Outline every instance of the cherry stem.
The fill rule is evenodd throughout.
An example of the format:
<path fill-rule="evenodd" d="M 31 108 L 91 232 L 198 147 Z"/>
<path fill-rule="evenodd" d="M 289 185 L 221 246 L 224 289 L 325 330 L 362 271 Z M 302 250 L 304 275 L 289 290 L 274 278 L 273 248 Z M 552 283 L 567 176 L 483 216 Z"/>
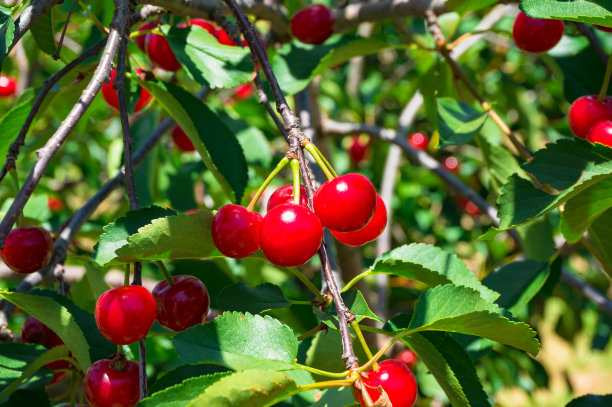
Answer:
<path fill-rule="evenodd" d="M 290 161 L 288 157 L 283 157 L 274 169 L 268 176 L 260 187 L 251 201 L 247 207 L 247 211 L 253 211 L 257 202 L 264 191 L 273 179 L 286 165 Z"/>
<path fill-rule="evenodd" d="M 310 144 L 319 155 L 320 157 L 334 177 L 338 177 L 337 173 L 331 164 L 320 150 L 316 144 L 312 142 L 310 142 Z"/>
<path fill-rule="evenodd" d="M 299 161 L 296 159 L 291 159 L 290 166 L 292 171 L 293 183 L 293 192 L 292 194 L 294 198 L 293 200 L 295 205 L 300 205 L 300 193 L 301 195 L 300 186 L 300 178 Z"/>
<path fill-rule="evenodd" d="M 356 276 L 350 281 L 345 285 L 341 291 L 341 293 L 345 292 L 351 289 L 357 282 L 366 277 L 375 274 L 372 270 L 373 269 L 368 269 L 368 270 Z"/>
<path fill-rule="evenodd" d="M 312 293 L 316 296 L 319 301 L 323 304 L 327 303 L 327 299 L 323 296 L 319 289 L 305 276 L 295 267 L 290 267 L 288 268 L 284 268 L 284 270 L 287 270 L 302 282 L 306 287 L 310 289 Z"/>
<path fill-rule="evenodd" d="M 350 372 L 346 371 L 338 373 L 330 372 L 323 370 L 318 369 L 305 365 L 300 364 L 295 362 L 295 366 L 301 369 L 317 375 L 333 378 L 345 378 L 349 373 Z"/>
<path fill-rule="evenodd" d="M 156 261 L 156 263 L 161 270 L 163 274 L 166 281 L 167 281 L 168 285 L 173 285 L 175 282 L 173 278 L 166 267 L 165 266 L 162 261 Z"/>
<path fill-rule="evenodd" d="M 598 101 L 602 102 L 606 99 L 607 92 L 609 85 L 610 79 L 612 75 L 612 56 L 608 56 L 608 61 L 606 66 L 606 70 L 604 78 L 600 92 L 599 91 Z"/>
<path fill-rule="evenodd" d="M 301 341 L 305 339 L 318 333 L 319 332 L 327 329 L 327 325 L 322 322 L 314 328 L 310 330 L 299 336 L 298 335 L 297 341 Z"/>
<path fill-rule="evenodd" d="M 324 173 L 328 181 L 334 179 L 334 177 L 325 161 L 320 157 L 322 157 L 319 153 L 314 144 L 310 142 L 304 146 L 304 149 L 308 151 L 315 160 L 320 167 Z"/>
<path fill-rule="evenodd" d="M 367 362 L 358 369 L 361 371 L 366 371 L 373 367 L 376 363 L 392 345 L 406 336 L 415 332 L 415 330 L 407 330 L 407 329 L 402 332 L 392 337 L 384 346 L 380 348 L 378 352 Z"/>
<path fill-rule="evenodd" d="M 350 323 L 350 324 L 354 331 L 368 359 L 372 359 L 373 355 L 367 343 L 366 342 L 362 332 L 359 325 L 356 321 L 354 321 Z M 379 368 L 378 367 L 375 361 L 374 365 L 374 369 L 375 369 Z"/>

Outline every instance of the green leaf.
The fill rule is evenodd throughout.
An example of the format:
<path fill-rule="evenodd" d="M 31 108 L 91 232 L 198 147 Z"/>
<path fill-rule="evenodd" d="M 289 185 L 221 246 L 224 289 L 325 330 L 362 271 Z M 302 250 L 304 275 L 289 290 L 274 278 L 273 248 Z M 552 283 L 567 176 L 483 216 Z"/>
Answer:
<path fill-rule="evenodd" d="M 588 230 L 589 236 L 593 245 L 603 259 L 608 265 L 612 265 L 612 241 L 609 236 L 612 236 L 612 209 L 609 209 L 598 217 L 596 222 L 594 222 Z M 607 269 L 606 272 L 610 273 Z"/>
<path fill-rule="evenodd" d="M 238 283 L 225 287 L 218 296 L 218 304 L 223 310 L 234 311 L 249 312 L 255 314 L 271 309 L 288 307 L 290 304 L 285 297 L 279 286 L 269 283 L 265 283 L 252 288 L 243 282 Z"/>
<path fill-rule="evenodd" d="M 8 149 L 11 143 L 15 140 L 25 121 L 31 109 L 33 102 L 33 98 L 29 98 L 14 106 L 0 118 L 0 128 L 2 128 L 2 132 L 0 132 L 0 156 L 5 157 L 8 152 Z"/>
<path fill-rule="evenodd" d="M 446 252 L 438 247 L 424 244 L 412 244 L 399 247 L 384 254 L 377 259 L 371 269 L 372 273 L 386 273 L 418 280 L 432 286 L 450 283 L 472 288 L 480 293 L 485 300 L 492 302 L 498 298 L 499 294 L 484 286 L 455 254 Z"/>
<path fill-rule="evenodd" d="M 519 226 L 516 230 L 520 238 L 524 254 L 527 259 L 538 261 L 548 261 L 555 252 L 556 248 L 554 237 L 555 232 L 552 227 L 549 221 L 549 216 L 542 216 L 536 220 L 525 225 Z"/>
<path fill-rule="evenodd" d="M 207 168 L 219 183 L 228 197 L 235 202 L 240 202 L 248 180 L 247 166 L 244 154 L 234 134 L 223 122 L 220 118 L 201 101 L 181 87 L 160 81 L 147 81 L 139 83 L 155 96 L 157 101 L 175 120 L 184 131 L 193 143 Z"/>
<path fill-rule="evenodd" d="M 515 157 L 511 154 L 507 148 L 489 143 L 489 141 L 484 137 L 477 136 L 475 139 L 479 148 L 481 149 L 483 160 L 491 176 L 491 183 L 494 190 L 497 191 L 504 185 L 509 177 L 516 173 L 523 178 L 527 178 Z"/>
<path fill-rule="evenodd" d="M 327 332 L 323 331 L 318 333 L 314 336 L 306 354 L 305 364 L 314 368 L 331 372 L 343 372 L 346 368 L 344 361 L 339 357 L 342 353 L 342 340 L 339 331 L 335 329 L 329 329 Z M 361 346 L 354 346 L 354 350 L 356 355 L 363 363 L 369 359 L 365 354 Z M 319 376 L 315 376 L 317 381 L 329 380 L 329 377 Z"/>
<path fill-rule="evenodd" d="M 612 27 L 612 4 L 602 0 L 575 0 L 571 1 L 555 0 L 522 0 L 520 6 L 523 11 L 530 16 L 536 18 L 541 18 L 556 19 L 602 25 Z"/>
<path fill-rule="evenodd" d="M 12 11 L 10 8 L 0 6 L 0 67 L 2 63 L 13 40 L 14 36 L 14 25 Z"/>
<path fill-rule="evenodd" d="M 478 11 L 498 2 L 495 0 L 448 0 L 444 6 L 449 10 L 455 11 L 461 14 L 464 14 L 470 12 Z"/>
<path fill-rule="evenodd" d="M 351 313 L 355 315 L 357 323 L 358 322 L 365 318 L 373 319 L 381 322 L 385 322 L 373 312 L 370 309 L 362 293 L 356 289 L 352 289 L 341 294 L 343 301 Z M 337 326 L 337 317 L 335 304 L 333 304 L 323 312 L 317 309 L 316 310 L 317 315 L 323 320 L 326 321 L 333 320 L 335 325 Z"/>
<path fill-rule="evenodd" d="M 235 370 L 244 370 L 252 368 L 267 369 L 291 369 L 297 354 L 297 340 L 293 331 L 287 326 L 268 316 L 262 317 L 258 315 L 244 314 L 236 312 L 227 312 L 204 325 L 198 325 L 179 333 L 172 340 L 181 359 L 187 363 L 214 363 Z"/>
<path fill-rule="evenodd" d="M 0 345 L 0 391 L 4 392 L 8 386 L 21 376 L 26 369 L 38 358 L 48 350 L 39 345 L 18 343 L 6 343 Z M 43 369 L 30 376 L 29 380 L 20 387 L 32 390 L 39 389 L 43 389 L 52 379 L 54 374 L 49 369 Z"/>
<path fill-rule="evenodd" d="M 321 397 L 318 401 L 311 405 L 311 407 L 356 407 L 361 405 L 355 400 L 350 387 L 341 387 L 339 388 L 331 388 L 325 391 Z"/>
<path fill-rule="evenodd" d="M 97 264 L 103 266 L 109 263 L 117 257 L 115 251 L 128 243 L 128 237 L 138 232 L 138 229 L 150 223 L 154 219 L 176 214 L 174 210 L 162 208 L 158 206 L 151 206 L 127 212 L 124 216 L 109 224 L 103 228 L 104 233 L 100 236 L 99 241 L 94 248 L 96 252 L 92 257 Z"/>
<path fill-rule="evenodd" d="M 153 394 L 181 383 L 190 378 L 206 375 L 210 375 L 214 373 L 221 373 L 226 372 L 229 370 L 221 366 L 206 364 L 200 364 L 196 365 L 183 365 L 167 373 L 153 382 L 149 389 L 149 393 Z"/>
<path fill-rule="evenodd" d="M 215 37 L 199 26 L 191 26 L 187 28 L 179 28 L 168 25 L 164 25 L 160 28 L 165 35 L 176 57 L 190 77 L 201 84 L 213 88 L 225 88 L 237 86 L 251 80 L 254 67 L 248 47 L 221 45 Z"/>
<path fill-rule="evenodd" d="M 30 30 L 38 47 L 45 53 L 52 56 L 56 51 L 55 34 L 54 32 L 53 13 L 47 12 L 42 15 L 32 26 Z"/>
<path fill-rule="evenodd" d="M 612 394 L 606 395 L 594 395 L 590 394 L 588 395 L 582 396 L 575 399 L 566 405 L 566 407 L 606 407 L 612 405 Z"/>
<path fill-rule="evenodd" d="M 566 202 L 563 212 L 561 212 L 561 230 L 564 236 L 569 243 L 574 243 L 580 240 L 583 234 L 600 215 L 612 207 L 612 177 L 599 182 L 591 187 L 583 191 L 578 195 Z"/>
<path fill-rule="evenodd" d="M 230 372 L 217 372 L 217 373 L 196 377 L 189 378 L 181 383 L 158 392 L 147 398 L 140 401 L 136 406 L 143 407 L 183 407 L 187 406 L 202 393 L 207 388 L 224 377 L 233 374 Z"/>
<path fill-rule="evenodd" d="M 462 145 L 467 143 L 473 139 L 478 133 L 484 124 L 488 116 L 488 112 L 484 111 L 478 111 L 466 104 L 455 100 L 451 98 L 437 98 L 437 110 L 438 128 L 440 136 L 440 147 L 442 148 L 451 145 Z"/>

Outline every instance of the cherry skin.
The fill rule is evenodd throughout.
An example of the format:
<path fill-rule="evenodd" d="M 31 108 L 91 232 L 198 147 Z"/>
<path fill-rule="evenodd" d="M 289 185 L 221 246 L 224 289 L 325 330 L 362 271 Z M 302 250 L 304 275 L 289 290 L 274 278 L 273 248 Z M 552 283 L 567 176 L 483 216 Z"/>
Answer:
<path fill-rule="evenodd" d="M 314 194 L 313 203 L 314 210 L 324 226 L 334 231 L 341 232 L 352 232 L 361 229 L 369 222 L 373 215 L 376 207 L 376 192 L 371 182 L 363 175 L 351 173 L 336 178 L 323 184 Z"/>
<path fill-rule="evenodd" d="M 591 128 L 597 123 L 604 120 L 612 120 L 612 97 L 608 96 L 603 101 L 599 101 L 597 95 L 583 96 L 575 100 L 572 104 L 569 111 L 568 118 L 570 127 L 574 135 L 580 138 L 586 138 Z"/>
<path fill-rule="evenodd" d="M 290 24 L 291 33 L 301 42 L 309 44 L 321 44 L 327 40 L 333 33 L 334 17 L 332 11 L 324 5 L 320 4 L 313 4 L 295 13 L 292 18 Z"/>
<path fill-rule="evenodd" d="M 41 345 L 48 349 L 65 344 L 64 343 L 57 334 L 44 324 L 34 317 L 31 316 L 27 318 L 22 327 L 21 334 L 22 341 L 25 343 L 32 343 Z M 70 362 L 61 360 L 44 365 L 52 370 L 67 369 L 71 366 Z M 52 383 L 56 382 L 55 377 L 52 382 Z"/>
<path fill-rule="evenodd" d="M 155 300 L 157 308 L 157 320 L 163 326 L 173 331 L 182 331 L 190 327 L 203 322 L 207 315 L 210 303 L 209 295 L 205 285 L 198 279 L 192 276 L 186 275 L 180 275 L 178 276 L 173 276 L 174 284 L 170 285 L 164 280 L 158 283 L 153 289 L 152 294 Z"/>
<path fill-rule="evenodd" d="M 191 152 L 196 151 L 195 146 L 180 126 L 176 126 L 172 131 L 171 136 L 174 143 L 179 150 L 186 152 Z"/>
<path fill-rule="evenodd" d="M 267 211 L 269 211 L 276 206 L 283 204 L 293 204 L 293 184 L 289 184 L 281 187 L 277 189 L 273 192 L 269 198 L 267 205 Z M 300 204 L 308 208 L 308 202 L 305 187 L 300 184 Z"/>
<path fill-rule="evenodd" d="M 612 27 L 608 27 L 599 25 L 592 25 L 596 28 L 602 31 L 607 32 L 612 32 Z"/>
<path fill-rule="evenodd" d="M 415 403 L 417 392 L 416 381 L 412 372 L 405 364 L 397 360 L 389 359 L 378 363 L 379 368 L 376 370 L 371 369 L 367 372 L 368 378 L 362 381 L 368 386 L 367 391 L 373 402 L 377 401 L 381 394 L 377 389 L 380 386 L 386 393 L 393 407 L 412 407 Z M 358 392 L 358 398 L 363 407 L 367 406 Z"/>
<path fill-rule="evenodd" d="M 139 49 L 140 48 L 143 52 L 147 52 L 145 51 L 146 43 L 146 38 L 149 34 L 148 32 L 147 34 L 136 36 L 135 41 Z M 156 27 L 157 27 L 157 23 L 153 22 L 146 22 L 139 27 L 137 31 L 143 31 L 150 30 Z"/>
<path fill-rule="evenodd" d="M 234 100 L 239 101 L 247 99 L 251 97 L 254 93 L 254 89 L 251 83 L 244 83 L 246 84 L 239 85 L 235 90 L 233 96 Z"/>
<path fill-rule="evenodd" d="M 408 349 L 401 352 L 396 356 L 396 360 L 400 361 L 406 365 L 410 368 L 414 368 L 416 366 L 418 359 L 416 355 L 412 350 Z"/>
<path fill-rule="evenodd" d="M 145 287 L 132 285 L 113 288 L 101 295 L 96 304 L 94 314 L 97 326 L 103 336 L 111 342 L 117 344 L 131 344 L 145 337 L 156 319 L 156 303 L 151 293 Z"/>
<path fill-rule="evenodd" d="M 123 358 L 116 360 L 103 359 L 97 361 L 90 366 L 84 378 L 84 392 L 88 402 L 93 407 L 131 407 L 137 404 L 140 398 L 140 386 L 138 364 L 133 361 L 129 361 L 125 360 L 125 356 L 119 355 Z"/>
<path fill-rule="evenodd" d="M 166 71 L 173 72 L 179 71 L 182 67 L 172 50 L 168 41 L 165 36 L 157 34 L 149 34 L 146 36 L 145 47 L 145 51 L 153 63 Z"/>
<path fill-rule="evenodd" d="M 428 137 L 425 133 L 419 132 L 415 132 L 410 135 L 407 140 L 410 145 L 416 149 L 423 150 L 424 150 L 428 147 L 429 141 Z"/>
<path fill-rule="evenodd" d="M 459 197 L 459 202 L 463 210 L 468 214 L 472 216 L 477 216 L 481 214 L 481 211 L 475 203 L 466 199 L 462 197 Z"/>
<path fill-rule="evenodd" d="M 612 148 L 612 120 L 605 120 L 599 122 L 592 127 L 587 136 L 587 140 L 593 143 L 600 143 Z"/>
<path fill-rule="evenodd" d="M 0 251 L 0 255 L 7 266 L 17 273 L 28 274 L 38 271 L 49 262 L 53 247 L 53 240 L 47 231 L 39 227 L 22 227 L 11 230 L 6 240 L 4 248 Z"/>
<path fill-rule="evenodd" d="M 376 208 L 372 219 L 363 228 L 353 232 L 341 232 L 331 231 L 331 234 L 340 242 L 350 246 L 361 246 L 378 238 L 385 228 L 387 223 L 387 213 L 385 204 L 380 195 L 376 194 Z"/>
<path fill-rule="evenodd" d="M 369 149 L 368 147 L 368 143 L 365 143 L 360 140 L 359 136 L 353 136 L 351 139 L 351 143 L 348 152 L 350 158 L 352 163 L 357 166 L 365 160 L 367 154 Z"/>
<path fill-rule="evenodd" d="M 216 37 L 217 35 L 217 30 L 213 24 L 206 20 L 202 19 L 191 19 L 189 23 L 190 26 L 198 26 L 204 29 L 210 33 L 212 35 Z M 183 28 L 187 27 L 187 23 L 185 22 L 181 22 L 178 26 L 179 28 Z"/>
<path fill-rule="evenodd" d="M 262 221 L 260 235 L 261 248 L 267 259 L 273 264 L 284 267 L 293 267 L 301 265 L 310 260 L 317 252 L 321 244 L 323 236 L 323 227 L 318 217 L 311 211 L 302 205 L 288 204 L 280 204 L 269 211 Z"/>
<path fill-rule="evenodd" d="M 231 46 L 236 46 L 236 44 L 234 41 L 225 30 L 221 29 L 217 30 L 217 38 L 220 44 Z"/>
<path fill-rule="evenodd" d="M 56 196 L 48 196 L 48 207 L 52 212 L 56 212 L 60 211 L 65 208 L 65 206 L 61 199 Z"/>
<path fill-rule="evenodd" d="M 118 96 L 116 91 L 113 87 L 116 75 L 116 72 L 113 68 L 110 75 L 110 82 L 102 85 L 101 91 L 104 99 L 108 105 L 118 110 L 119 109 Z M 140 96 L 134 108 L 134 112 L 138 112 L 147 106 L 152 98 L 152 96 L 145 88 L 141 88 Z"/>
<path fill-rule="evenodd" d="M 444 168 L 448 171 L 454 174 L 458 174 L 461 168 L 461 163 L 456 158 L 451 156 L 444 159 L 443 163 L 442 163 Z"/>
<path fill-rule="evenodd" d="M 213 241 L 218 250 L 227 257 L 236 258 L 242 258 L 250 255 L 257 251 L 260 247 L 260 243 L 259 239 L 262 220 L 261 215 L 242 206 L 234 204 L 229 204 L 220 208 L 213 218 L 212 225 L 212 235 Z"/>
<path fill-rule="evenodd" d="M 16 86 L 17 84 L 15 79 L 11 77 L 3 75 L 0 75 L 0 97 L 9 97 L 15 94 L 16 90 Z"/>
<path fill-rule="evenodd" d="M 561 39 L 564 33 L 564 24 L 562 20 L 544 19 L 539 19 L 530 17 L 520 11 L 515 20 L 513 28 L 513 37 L 517 47 L 527 52 L 534 53 L 543 53 L 553 48 Z"/>

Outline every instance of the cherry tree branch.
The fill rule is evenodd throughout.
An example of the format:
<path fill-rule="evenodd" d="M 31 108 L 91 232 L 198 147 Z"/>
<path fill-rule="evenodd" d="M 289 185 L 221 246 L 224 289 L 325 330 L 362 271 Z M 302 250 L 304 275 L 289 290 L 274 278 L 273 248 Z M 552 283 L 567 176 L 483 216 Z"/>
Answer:
<path fill-rule="evenodd" d="M 63 2 L 63 0 L 34 0 L 27 6 L 23 10 L 18 18 L 15 22 L 14 36 L 11 44 L 8 49 L 7 54 L 11 52 L 14 47 L 31 27 L 45 14 L 54 6 Z"/>

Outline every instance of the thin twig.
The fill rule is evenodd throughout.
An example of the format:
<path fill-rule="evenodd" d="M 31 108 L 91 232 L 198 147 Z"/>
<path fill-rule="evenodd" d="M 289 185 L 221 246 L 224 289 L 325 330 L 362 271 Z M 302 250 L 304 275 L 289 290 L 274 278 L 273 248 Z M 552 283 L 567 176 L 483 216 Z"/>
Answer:
<path fill-rule="evenodd" d="M 590 26 L 584 23 L 574 22 L 574 23 L 578 30 L 583 36 L 587 38 L 591 46 L 595 51 L 600 59 L 603 65 L 606 65 L 608 60 L 608 55 L 603 47 L 601 43 Z"/>
<path fill-rule="evenodd" d="M 72 6 L 71 7 L 68 13 L 63 29 L 57 45 L 56 51 L 52 56 L 53 60 L 57 60 L 60 58 L 60 54 L 63 43 L 68 25 L 73 11 L 76 4 L 77 4 L 78 0 L 73 0 Z"/>

